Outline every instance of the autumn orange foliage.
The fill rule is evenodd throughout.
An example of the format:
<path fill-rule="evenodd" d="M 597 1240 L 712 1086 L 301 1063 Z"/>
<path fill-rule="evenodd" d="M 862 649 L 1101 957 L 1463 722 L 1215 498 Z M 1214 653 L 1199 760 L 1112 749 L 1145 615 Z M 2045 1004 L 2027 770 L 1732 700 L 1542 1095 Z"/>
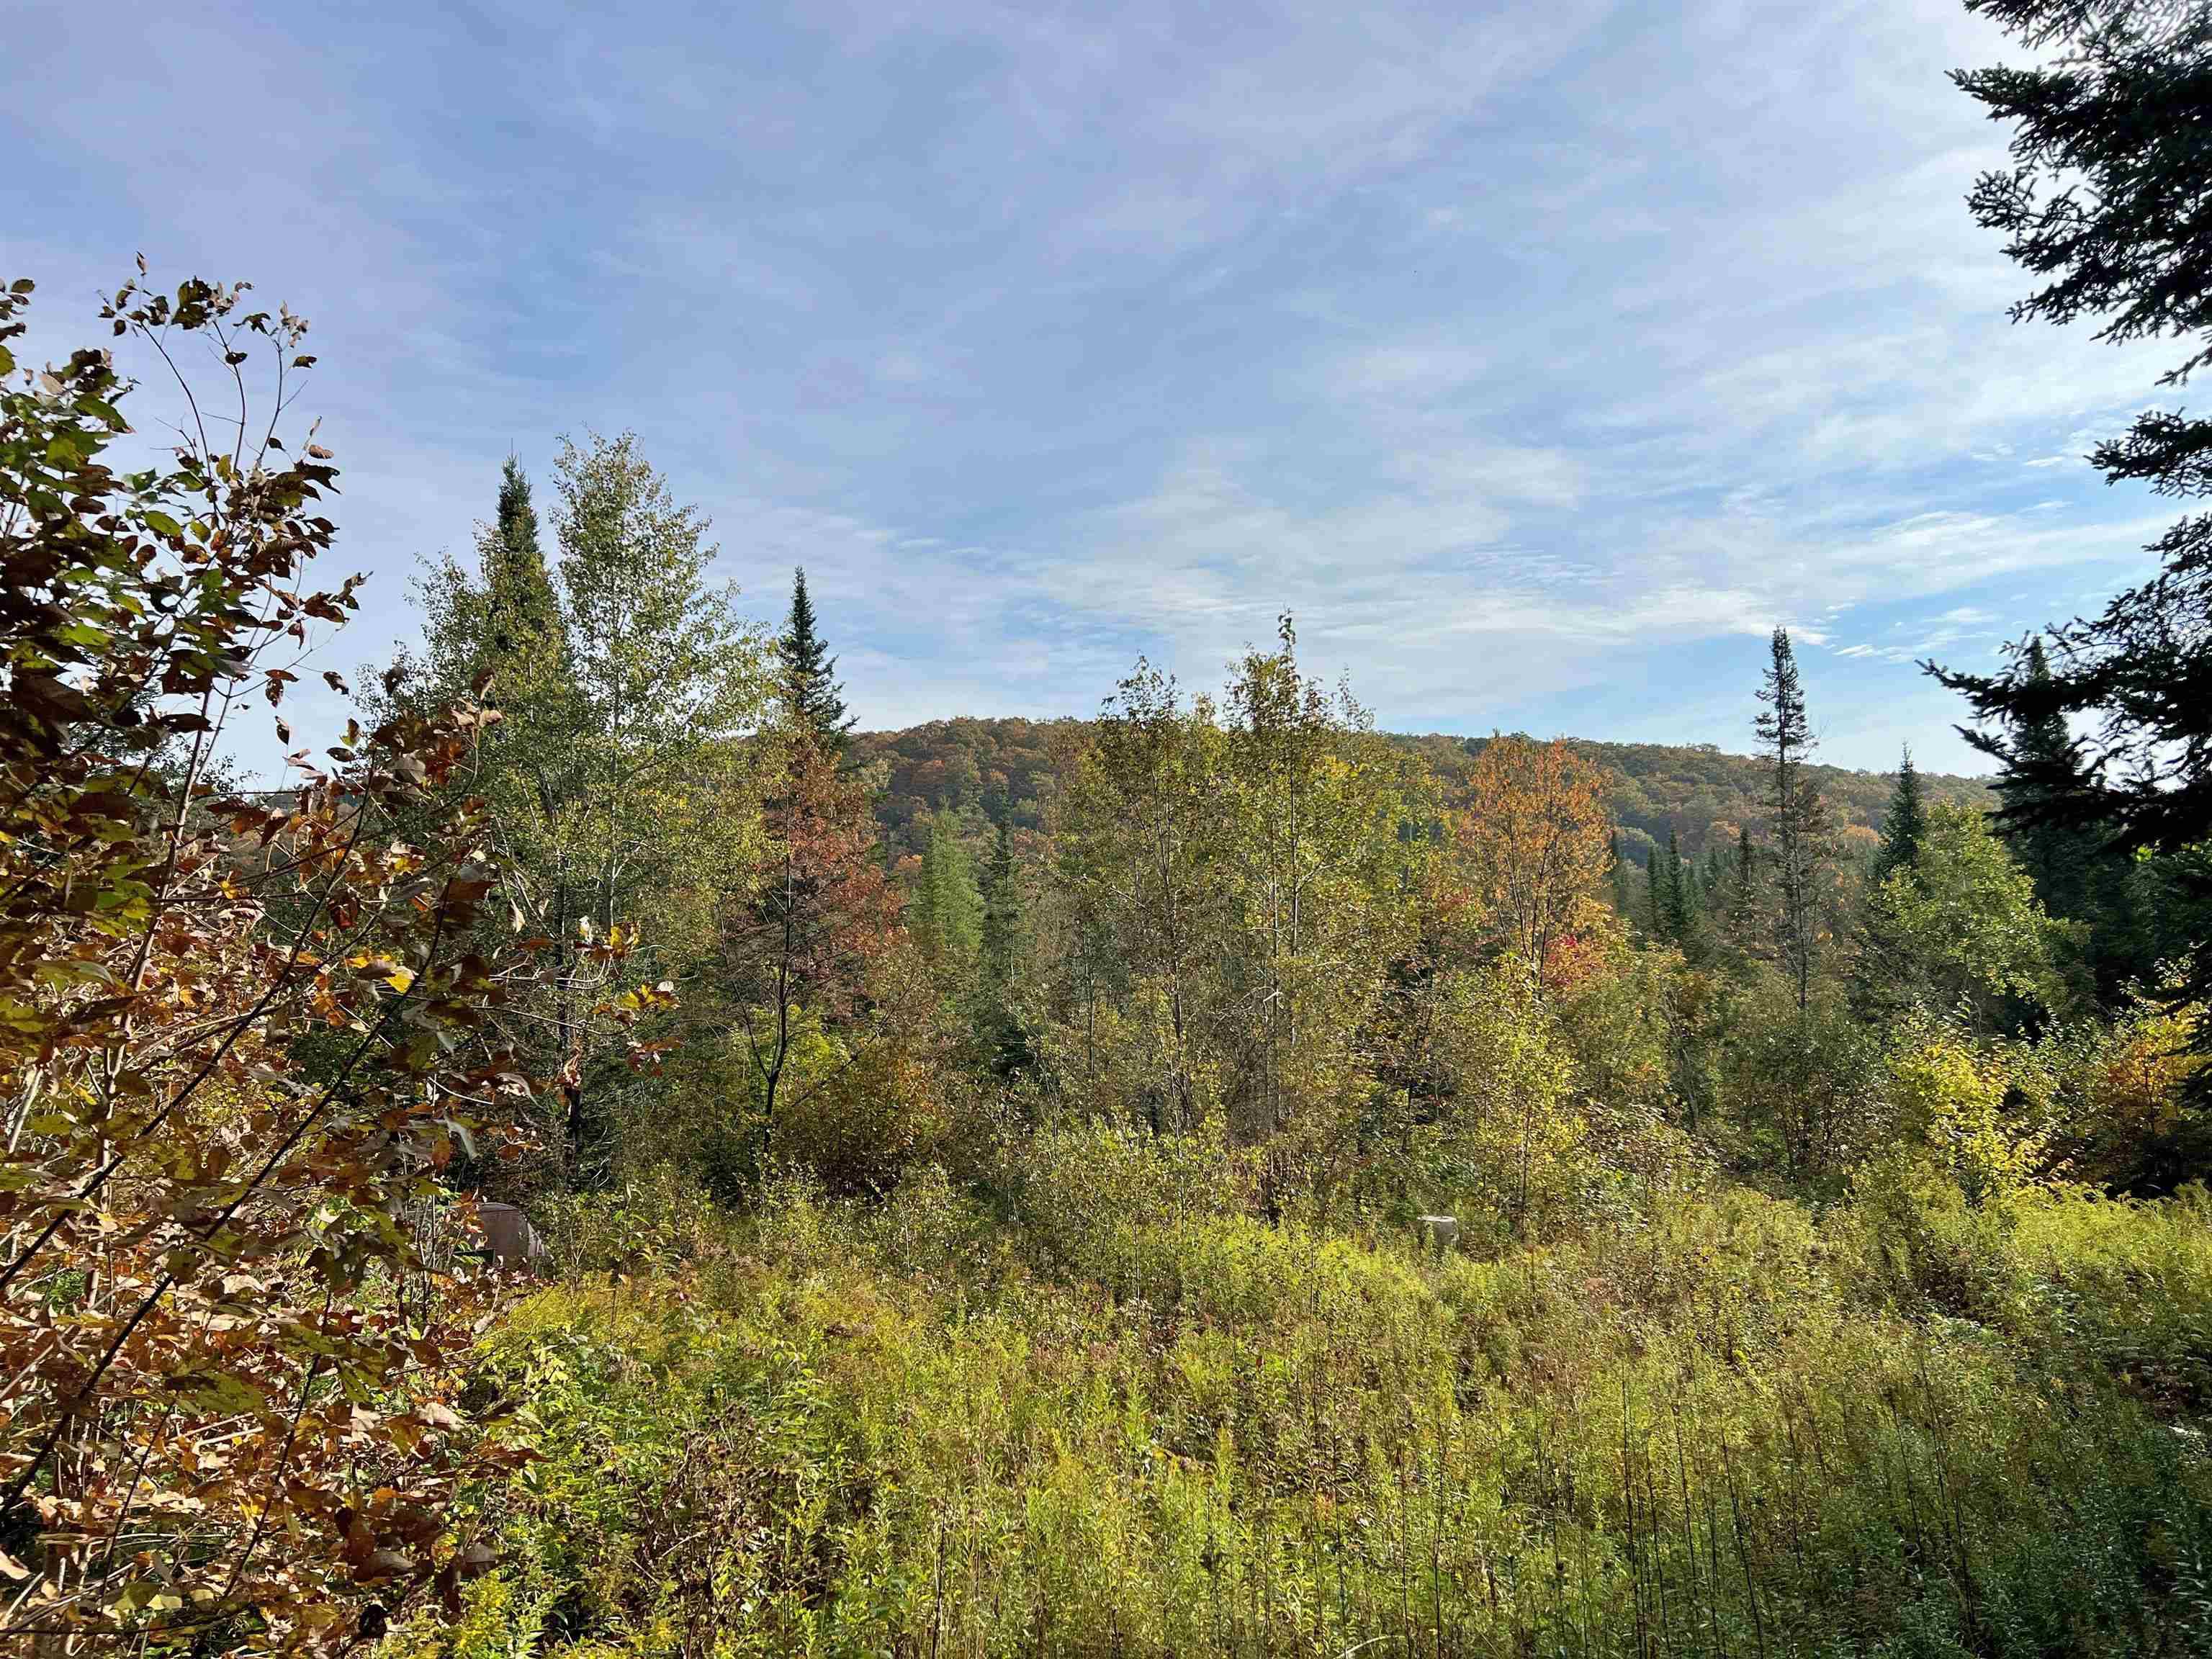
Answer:
<path fill-rule="evenodd" d="M 1602 799 L 1604 779 L 1595 765 L 1568 743 L 1539 743 L 1516 736 L 1496 738 L 1485 746 L 1469 778 L 1466 801 L 1454 820 L 1455 846 L 1474 896 L 1496 942 L 1527 963 L 1542 982 L 1549 982 L 1561 944 L 1589 913 L 1607 867 L 1609 825 Z"/>

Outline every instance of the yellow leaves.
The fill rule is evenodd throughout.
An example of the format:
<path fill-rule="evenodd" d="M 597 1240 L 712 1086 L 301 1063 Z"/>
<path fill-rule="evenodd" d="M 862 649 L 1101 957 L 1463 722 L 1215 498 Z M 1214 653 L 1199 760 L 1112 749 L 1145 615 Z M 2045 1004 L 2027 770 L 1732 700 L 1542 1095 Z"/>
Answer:
<path fill-rule="evenodd" d="M 653 986 L 641 986 L 594 1006 L 593 1013 L 623 1018 L 633 1018 L 643 1012 L 667 1010 L 676 1006 L 678 1000 L 674 981 L 664 980 Z"/>
<path fill-rule="evenodd" d="M 364 978 L 381 981 L 393 990 L 404 994 L 410 989 L 416 977 L 415 970 L 383 956 L 361 951 L 346 957 L 346 965 Z"/>
<path fill-rule="evenodd" d="M 2003 1200 L 2033 1181 L 2048 1151 L 2049 1134 L 2035 1124 L 2014 1121 L 2004 1109 L 2011 1078 L 2001 1056 L 1980 1053 L 1955 1038 L 1936 1035 L 1905 1051 L 1891 1065 L 1892 1093 L 1905 1121 L 1945 1162 L 1972 1204 Z"/>

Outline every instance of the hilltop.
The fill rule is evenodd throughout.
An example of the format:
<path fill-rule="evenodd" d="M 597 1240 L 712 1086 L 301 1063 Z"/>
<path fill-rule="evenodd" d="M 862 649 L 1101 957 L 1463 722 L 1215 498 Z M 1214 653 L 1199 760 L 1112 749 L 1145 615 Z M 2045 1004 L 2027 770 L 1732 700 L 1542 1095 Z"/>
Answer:
<path fill-rule="evenodd" d="M 854 733 L 849 752 L 857 765 L 881 768 L 877 818 L 893 854 L 921 852 L 924 815 L 937 810 L 975 813 L 993 823 L 1009 817 L 1019 828 L 1041 829 L 1042 804 L 1060 768 L 1092 724 L 1087 720 L 959 717 L 896 730 Z M 1698 857 L 1712 840 L 1732 840 L 1737 825 L 1747 823 L 1757 832 L 1765 824 L 1764 763 L 1756 757 L 1725 752 L 1711 744 L 1619 744 L 1572 739 L 1604 769 L 1607 807 L 1620 829 L 1623 855 L 1637 861 L 1674 831 L 1686 855 Z M 1817 765 L 1811 769 L 1847 843 L 1870 844 L 1889 798 L 1892 775 Z M 1430 733 L 1391 735 L 1394 742 L 1420 755 L 1451 789 L 1461 787 L 1490 738 Z M 1985 780 L 1923 773 L 1930 797 L 1985 805 L 1993 797 Z"/>

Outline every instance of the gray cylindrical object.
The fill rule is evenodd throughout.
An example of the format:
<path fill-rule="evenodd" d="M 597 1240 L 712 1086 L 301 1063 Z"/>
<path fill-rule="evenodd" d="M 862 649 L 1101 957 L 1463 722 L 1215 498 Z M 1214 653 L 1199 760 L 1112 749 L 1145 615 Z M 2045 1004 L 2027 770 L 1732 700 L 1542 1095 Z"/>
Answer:
<path fill-rule="evenodd" d="M 521 1208 L 507 1203 L 483 1202 L 477 1206 L 477 1218 L 489 1254 L 503 1266 L 533 1267 L 548 1253 L 543 1239 Z"/>

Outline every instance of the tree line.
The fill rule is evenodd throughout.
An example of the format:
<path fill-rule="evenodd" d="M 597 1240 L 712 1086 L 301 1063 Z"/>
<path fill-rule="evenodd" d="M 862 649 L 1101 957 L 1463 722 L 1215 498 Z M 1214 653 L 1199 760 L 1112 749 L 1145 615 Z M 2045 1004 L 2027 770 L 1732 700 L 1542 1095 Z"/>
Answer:
<path fill-rule="evenodd" d="M 132 389 L 100 346 L 18 374 L 27 282 L 0 298 L 0 1109 L 1 1632 L 31 1642 L 240 1651 L 357 1646 L 428 1607 L 454 1613 L 494 1559 L 486 1498 L 520 1464 L 512 1401 L 469 1391 L 471 1346 L 511 1290 L 482 1257 L 475 1207 L 513 1200 L 565 1237 L 658 1190 L 744 1215 L 796 1188 L 872 1204 L 927 1177 L 1052 1231 L 1035 1198 L 1075 1128 L 1153 1148 L 1256 1227 L 1389 1230 L 1448 1212 L 1478 1259 L 1547 1249 L 1654 1171 L 1696 1164 L 1813 1200 L 1886 1182 L 1997 1220 L 2029 1189 L 2164 1194 L 2205 1175 L 2211 893 L 2206 518 L 2185 517 L 2153 548 L 2160 572 L 2102 613 L 2026 638 L 1997 675 L 1948 672 L 1997 770 L 1998 811 L 1931 797 L 1905 756 L 1875 848 L 1844 846 L 1814 764 L 1809 685 L 1782 629 L 1756 698 L 1764 810 L 1728 843 L 1626 852 L 1601 771 L 1582 746 L 1498 736 L 1446 773 L 1303 668 L 1292 619 L 1197 691 L 1139 660 L 1088 725 L 1064 727 L 1032 823 L 928 821 L 911 864 L 886 854 L 827 640 L 801 574 L 779 627 L 751 623 L 715 568 L 709 527 L 626 434 L 562 444 L 545 510 L 510 460 L 472 554 L 424 569 L 422 644 L 374 676 L 332 742 L 295 747 L 288 702 L 314 637 L 357 606 L 357 580 L 318 587 L 335 458 L 285 421 L 312 357 L 303 321 L 231 284 L 155 289 L 142 270 L 100 312 L 172 380 L 174 445 L 140 467 L 114 459 Z M 2057 63 L 1959 77 L 2014 133 L 2014 167 L 1980 180 L 1972 206 L 2042 283 L 2020 315 L 2099 319 L 2113 338 L 2204 334 L 2208 257 L 2200 220 L 2212 27 L 2204 9 L 1987 0 L 1983 8 Z M 2107 476 L 2200 498 L 2211 423 L 2152 411 L 2094 456 Z M 224 744 L 247 717 L 270 722 L 295 774 L 276 791 L 241 787 Z"/>

